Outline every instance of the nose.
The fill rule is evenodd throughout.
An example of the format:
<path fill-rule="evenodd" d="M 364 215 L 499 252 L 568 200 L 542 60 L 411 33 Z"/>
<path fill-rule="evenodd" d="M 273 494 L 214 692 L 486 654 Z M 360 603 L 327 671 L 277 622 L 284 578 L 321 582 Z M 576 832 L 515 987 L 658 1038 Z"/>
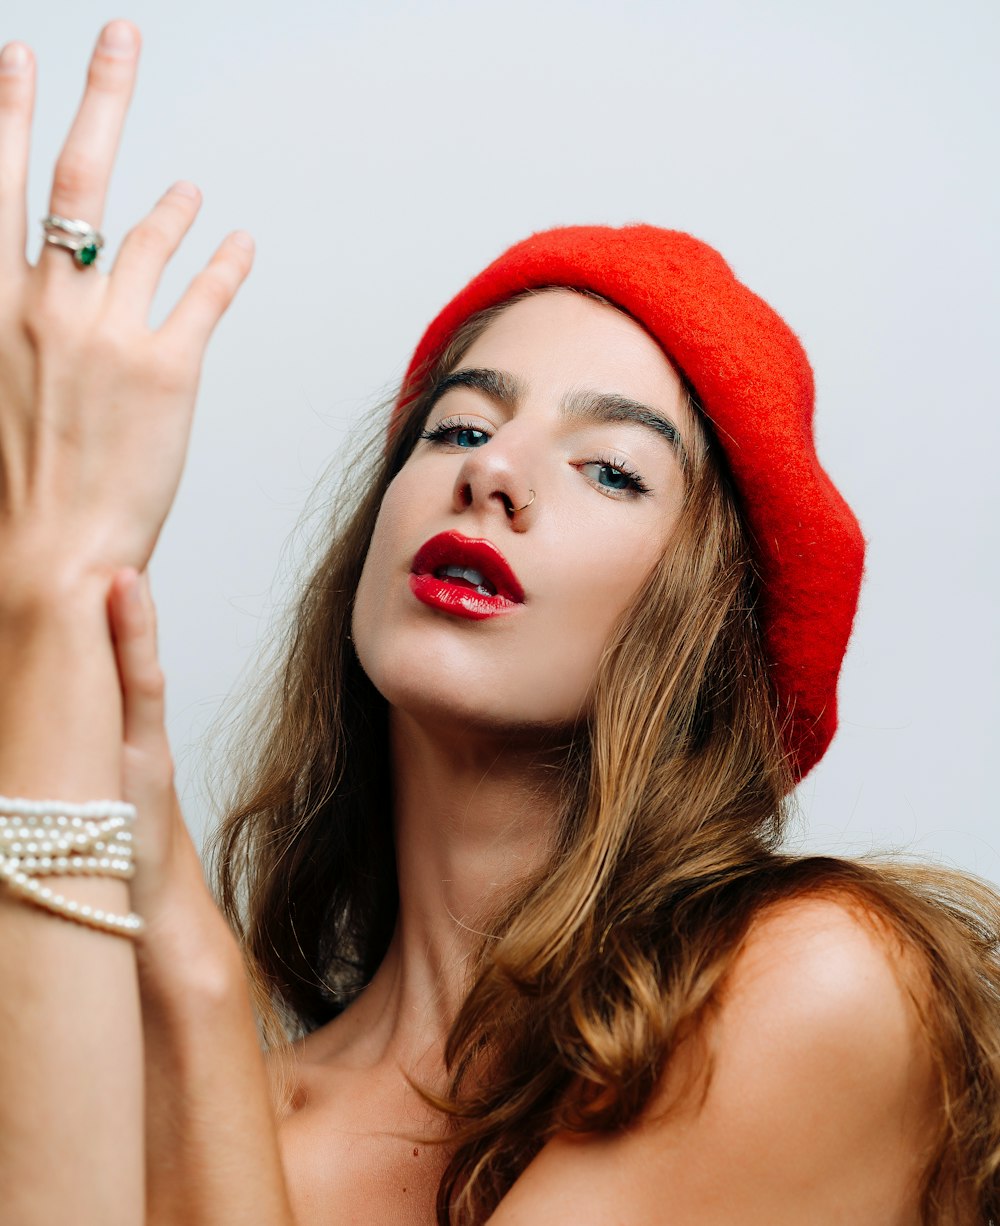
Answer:
<path fill-rule="evenodd" d="M 529 487 L 525 454 L 522 450 L 501 443 L 496 437 L 487 444 L 470 449 L 457 475 L 454 492 L 454 503 L 457 510 L 479 509 L 484 513 L 494 513 L 501 510 L 515 531 L 526 531 L 531 521 L 537 496 L 535 489 Z"/>

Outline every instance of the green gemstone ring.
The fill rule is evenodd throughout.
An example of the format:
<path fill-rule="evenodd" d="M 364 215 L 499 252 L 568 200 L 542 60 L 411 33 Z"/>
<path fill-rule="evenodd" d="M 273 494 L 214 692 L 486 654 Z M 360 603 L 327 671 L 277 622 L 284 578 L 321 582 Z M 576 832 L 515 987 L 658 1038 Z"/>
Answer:
<path fill-rule="evenodd" d="M 70 251 L 77 266 L 81 268 L 86 268 L 94 264 L 100 250 L 104 245 L 104 238 L 99 232 L 87 223 L 78 219 L 69 219 L 51 214 L 42 219 L 46 243 L 66 249 Z"/>

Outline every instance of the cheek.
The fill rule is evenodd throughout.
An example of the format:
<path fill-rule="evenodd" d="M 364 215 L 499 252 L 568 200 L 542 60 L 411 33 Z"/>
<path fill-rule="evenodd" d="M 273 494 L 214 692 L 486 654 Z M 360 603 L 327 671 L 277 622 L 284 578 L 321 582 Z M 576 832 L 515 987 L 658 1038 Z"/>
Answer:
<path fill-rule="evenodd" d="M 595 517 L 583 524 L 567 521 L 563 526 L 558 554 L 558 595 L 579 625 L 593 628 L 590 637 L 606 641 L 614 624 L 635 601 L 648 576 L 666 550 L 676 529 L 678 512 L 671 507 L 669 515 L 651 514 L 641 519 L 611 521 Z"/>
<path fill-rule="evenodd" d="M 604 651 L 618 621 L 633 606 L 649 574 L 655 566 L 667 542 L 656 533 L 640 536 L 591 537 L 585 549 L 561 552 L 558 565 L 548 572 L 545 594 L 536 608 L 538 616 L 524 631 L 525 650 L 513 667 L 522 680 L 530 678 L 551 714 L 576 712 L 587 700 Z"/>
<path fill-rule="evenodd" d="M 383 616 L 387 594 L 390 588 L 390 577 L 400 567 L 401 542 L 400 533 L 406 521 L 406 494 L 397 477 L 388 488 L 381 504 L 359 581 L 354 605 L 351 635 L 364 666 L 364 650 L 369 647 L 373 635 Z"/>

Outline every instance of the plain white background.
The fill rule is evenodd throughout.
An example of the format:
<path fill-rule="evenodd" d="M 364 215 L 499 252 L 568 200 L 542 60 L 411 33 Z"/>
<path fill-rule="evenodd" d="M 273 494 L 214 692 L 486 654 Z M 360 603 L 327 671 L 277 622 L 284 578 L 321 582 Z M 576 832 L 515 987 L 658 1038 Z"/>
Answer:
<path fill-rule="evenodd" d="M 81 92 L 87 55 L 102 23 L 116 15 L 132 18 L 145 34 L 139 81 L 105 221 L 110 250 L 176 178 L 193 178 L 206 195 L 200 219 L 165 277 L 153 317 L 158 321 L 229 229 L 248 228 L 259 243 L 256 267 L 209 349 L 187 471 L 152 567 L 169 689 L 169 722 L 187 820 L 200 841 L 210 815 L 201 781 L 203 736 L 226 695 L 251 676 L 254 654 L 302 556 L 294 525 L 316 480 L 343 453 L 349 431 L 397 381 L 425 324 L 465 281 L 511 242 L 553 224 L 642 221 L 687 230 L 719 247 L 741 278 L 780 311 L 803 339 L 817 372 L 819 453 L 861 520 L 870 543 L 866 587 L 841 683 L 841 729 L 827 757 L 802 786 L 797 845 L 849 853 L 896 845 L 1000 880 L 1000 835 L 995 818 L 997 643 L 998 276 L 996 135 L 1000 10 L 993 0 L 824 0 L 574 3 L 252 3 L 136 0 L 118 13 L 93 0 L 3 0 L 0 38 L 27 40 L 41 62 L 30 201 L 32 222 L 47 210 L 50 171 Z"/>

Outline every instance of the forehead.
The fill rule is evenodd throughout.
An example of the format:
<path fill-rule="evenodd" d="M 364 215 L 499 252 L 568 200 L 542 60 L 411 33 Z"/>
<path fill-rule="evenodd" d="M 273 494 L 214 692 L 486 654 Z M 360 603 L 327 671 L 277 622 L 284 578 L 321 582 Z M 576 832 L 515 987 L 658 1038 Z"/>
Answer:
<path fill-rule="evenodd" d="M 687 396 L 681 378 L 657 342 L 639 324 L 618 309 L 571 290 L 554 288 L 541 291 L 510 304 L 467 349 L 458 365 L 497 368 L 515 376 L 527 386 L 530 395 L 558 400 L 566 390 L 581 388 L 619 394 L 686 417 Z"/>

